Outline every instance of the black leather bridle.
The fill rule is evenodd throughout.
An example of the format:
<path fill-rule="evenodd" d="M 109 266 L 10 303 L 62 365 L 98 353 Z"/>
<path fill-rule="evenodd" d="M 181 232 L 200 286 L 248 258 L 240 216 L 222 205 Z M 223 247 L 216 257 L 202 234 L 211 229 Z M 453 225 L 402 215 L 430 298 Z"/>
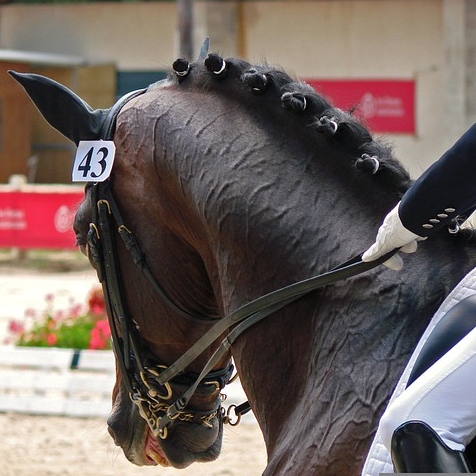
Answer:
<path fill-rule="evenodd" d="M 326 273 L 301 281 L 265 295 L 239 308 L 216 322 L 209 331 L 175 362 L 168 367 L 157 361 L 144 345 L 136 323 L 128 311 L 124 300 L 123 283 L 116 252 L 116 240 L 119 235 L 135 262 L 162 300 L 176 313 L 189 319 L 199 319 L 183 310 L 170 300 L 153 275 L 132 233 L 124 223 L 111 189 L 111 179 L 91 185 L 91 212 L 92 216 L 88 237 L 89 256 L 94 265 L 103 288 L 112 336 L 112 344 L 122 378 L 132 401 L 137 406 L 142 417 L 146 420 L 153 435 L 157 438 L 167 438 L 169 427 L 176 421 L 200 424 L 211 427 L 211 419 L 231 420 L 221 409 L 219 393 L 231 379 L 233 368 L 231 363 L 225 368 L 213 371 L 214 367 L 229 350 L 236 338 L 253 325 L 314 290 L 320 287 L 351 277 L 375 267 L 387 260 L 396 250 L 370 263 L 362 262 L 360 255 Z M 121 108 L 131 99 L 145 92 L 141 90 L 132 93 L 119 100 L 111 110 L 103 127 L 101 137 L 112 141 L 116 118 Z M 226 335 L 199 375 L 185 371 L 187 367 L 222 335 Z M 187 408 L 192 395 L 210 396 L 217 395 L 215 406 L 211 410 L 203 411 Z M 250 406 L 245 403 L 237 414 L 246 413 Z"/>
<path fill-rule="evenodd" d="M 212 419 L 223 417 L 219 393 L 231 379 L 234 367 L 231 363 L 225 368 L 215 371 L 211 371 L 197 382 L 198 374 L 187 372 L 182 372 L 162 383 L 157 380 L 166 367 L 153 356 L 143 344 L 138 327 L 128 310 L 124 299 L 123 282 L 118 263 L 116 242 L 117 236 L 121 238 L 136 264 L 147 278 L 158 295 L 174 312 L 188 319 L 196 320 L 200 319 L 182 309 L 169 299 L 150 269 L 133 235 L 125 225 L 111 190 L 112 184 L 111 179 L 90 186 L 91 220 L 87 238 L 90 258 L 97 272 L 99 280 L 102 284 L 111 333 L 112 348 L 115 354 L 123 382 L 133 403 L 137 405 L 140 414 L 146 421 L 153 435 L 165 439 L 172 420 L 166 425 L 158 425 L 163 416 L 167 414 L 173 400 L 184 393 L 191 385 L 196 388 L 195 394 L 204 397 L 216 395 L 215 405 L 206 411 L 186 409 L 187 405 L 183 405 L 180 411 L 174 413 L 173 420 L 199 424 L 210 427 Z M 144 93 L 146 88 L 128 94 L 119 100 L 110 110 L 100 132 L 100 137 L 105 140 L 112 140 L 115 129 L 117 115 L 125 104 L 132 99 Z"/>
<path fill-rule="evenodd" d="M 93 205 L 93 213 L 88 236 L 89 254 L 102 284 L 112 337 L 112 345 L 124 384 L 133 403 L 137 405 L 141 415 L 147 422 L 155 437 L 166 438 L 168 434 L 168 428 L 173 420 L 200 424 L 211 427 L 210 421 L 216 417 L 221 418 L 219 393 L 230 380 L 233 370 L 231 362 L 226 368 L 209 372 L 197 383 L 198 374 L 182 372 L 162 383 L 157 380 L 167 367 L 157 361 L 143 344 L 138 328 L 124 301 L 123 282 L 118 264 L 116 238 L 119 235 L 132 256 L 135 263 L 149 280 L 161 299 L 175 312 L 189 319 L 199 320 L 181 309 L 170 300 L 152 274 L 132 234 L 124 224 L 110 189 L 110 182 L 96 183 L 90 192 Z M 187 409 L 185 405 L 178 411 L 168 425 L 159 425 L 159 421 L 167 414 L 174 398 L 180 397 L 190 386 L 195 386 L 197 394 L 204 397 L 216 394 L 216 402 L 214 408 L 204 411 Z"/>

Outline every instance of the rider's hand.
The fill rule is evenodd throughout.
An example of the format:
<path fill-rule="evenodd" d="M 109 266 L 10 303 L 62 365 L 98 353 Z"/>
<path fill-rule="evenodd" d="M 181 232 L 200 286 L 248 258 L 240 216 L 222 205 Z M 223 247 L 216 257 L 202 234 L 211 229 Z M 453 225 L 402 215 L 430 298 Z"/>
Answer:
<path fill-rule="evenodd" d="M 415 234 L 404 227 L 399 216 L 398 211 L 399 203 L 385 218 L 378 231 L 375 243 L 363 254 L 362 261 L 372 261 L 399 247 L 401 252 L 412 253 L 416 251 L 417 247 L 417 241 L 426 239 Z M 403 266 L 403 261 L 401 256 L 397 253 L 384 263 L 388 268 L 399 271 Z"/>

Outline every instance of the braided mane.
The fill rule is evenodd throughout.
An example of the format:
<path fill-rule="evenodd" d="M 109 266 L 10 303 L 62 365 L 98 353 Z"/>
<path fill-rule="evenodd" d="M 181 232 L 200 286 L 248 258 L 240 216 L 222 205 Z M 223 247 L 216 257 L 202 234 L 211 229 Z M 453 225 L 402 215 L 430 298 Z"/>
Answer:
<path fill-rule="evenodd" d="M 402 195 L 411 184 L 410 176 L 400 162 L 394 158 L 391 147 L 380 140 L 376 140 L 366 126 L 356 117 L 352 115 L 352 111 L 346 112 L 333 106 L 330 101 L 318 93 L 306 83 L 292 78 L 284 71 L 265 65 L 253 65 L 241 59 L 231 58 L 224 59 L 218 55 L 211 53 L 201 62 L 190 63 L 183 59 L 176 60 L 173 65 L 173 72 L 168 79 L 184 87 L 199 87 L 204 90 L 213 91 L 221 90 L 230 92 L 231 97 L 238 97 L 236 88 L 247 89 L 251 92 L 250 97 L 266 97 L 269 108 L 275 108 L 280 115 L 283 108 L 295 116 L 289 120 L 302 124 L 304 130 L 319 135 L 337 147 L 343 148 L 352 158 L 351 164 L 356 168 L 377 177 L 387 186 L 392 186 Z"/>

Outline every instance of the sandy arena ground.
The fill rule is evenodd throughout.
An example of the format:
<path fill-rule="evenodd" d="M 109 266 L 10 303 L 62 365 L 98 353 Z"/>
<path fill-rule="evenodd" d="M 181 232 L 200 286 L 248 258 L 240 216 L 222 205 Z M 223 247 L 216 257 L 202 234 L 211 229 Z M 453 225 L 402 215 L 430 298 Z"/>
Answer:
<path fill-rule="evenodd" d="M 156 467 L 136 467 L 126 460 L 121 450 L 115 447 L 107 432 L 104 418 L 91 418 L 85 419 L 0 413 L 0 476 L 151 476 L 155 475 L 212 476 L 256 476 L 261 474 L 266 462 L 265 452 L 261 434 L 256 423 L 247 421 L 236 427 L 226 426 L 222 454 L 216 462 L 194 465 L 184 470 Z M 26 308 L 45 309 L 45 294 L 53 293 L 59 306 L 67 304 L 71 298 L 81 302 L 96 281 L 94 273 L 88 269 L 63 272 L 52 272 L 0 264 L 0 343 L 5 339 L 8 321 L 12 318 L 21 319 Z"/>
<path fill-rule="evenodd" d="M 104 420 L 99 418 L 91 419 L 83 419 L 59 417 L 46 417 L 12 414 L 0 414 L 0 475 L 5 476 L 165 476 L 255 476 L 260 475 L 265 465 L 265 457 L 261 434 L 256 424 L 244 423 L 234 428 L 226 427 L 222 454 L 218 460 L 211 463 L 195 464 L 183 470 L 158 467 L 136 467 L 126 460 L 121 450 L 115 447 L 107 432 Z"/>

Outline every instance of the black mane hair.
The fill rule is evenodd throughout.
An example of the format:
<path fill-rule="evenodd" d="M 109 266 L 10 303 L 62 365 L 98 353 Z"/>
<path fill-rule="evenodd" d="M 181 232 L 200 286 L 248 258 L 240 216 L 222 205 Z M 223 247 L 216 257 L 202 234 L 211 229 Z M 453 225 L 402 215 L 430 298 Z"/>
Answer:
<path fill-rule="evenodd" d="M 351 111 L 347 112 L 333 106 L 329 100 L 316 92 L 313 88 L 304 82 L 292 78 L 284 71 L 265 65 L 253 65 L 241 59 L 232 58 L 224 59 L 218 55 L 211 53 L 201 62 L 191 63 L 182 59 L 176 60 L 173 65 L 173 72 L 168 79 L 179 84 L 186 88 L 198 86 L 206 90 L 215 90 L 219 82 L 222 86 L 231 84 L 242 89 L 245 85 L 255 96 L 267 96 L 269 106 L 287 110 L 302 122 L 308 131 L 314 131 L 336 146 L 344 149 L 346 153 L 352 157 L 352 165 L 364 173 L 373 175 L 387 187 L 392 186 L 400 196 L 408 189 L 412 182 L 408 173 L 401 163 L 394 158 L 392 148 L 382 140 L 375 139 L 369 130 Z"/>

